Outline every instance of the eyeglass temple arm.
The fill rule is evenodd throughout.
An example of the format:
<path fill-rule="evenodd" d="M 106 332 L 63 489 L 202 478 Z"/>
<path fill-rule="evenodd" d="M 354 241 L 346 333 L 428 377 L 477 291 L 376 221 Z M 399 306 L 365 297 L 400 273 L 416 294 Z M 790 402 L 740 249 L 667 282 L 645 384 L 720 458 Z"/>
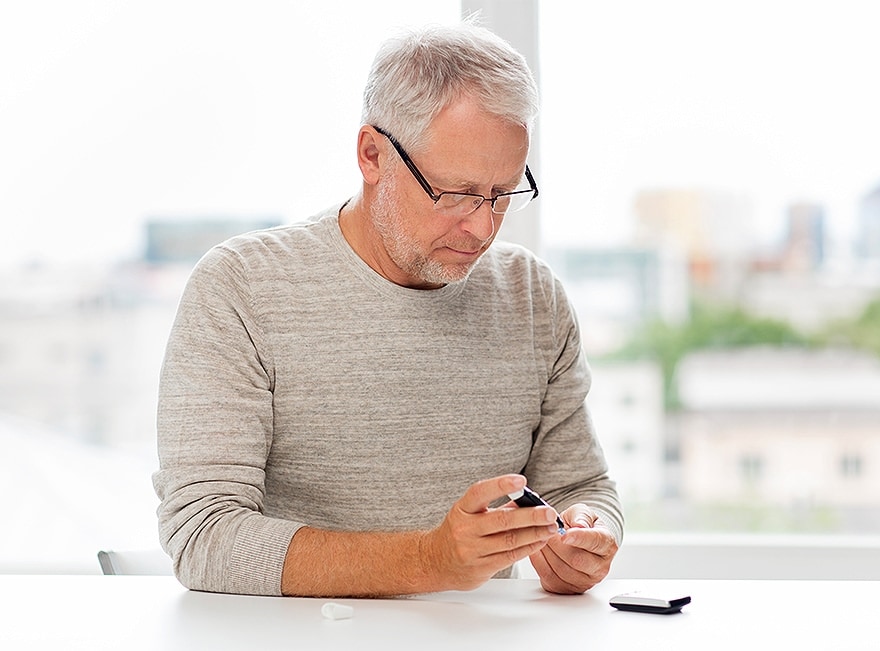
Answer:
<path fill-rule="evenodd" d="M 440 196 L 435 194 L 433 190 L 402 146 L 394 137 L 383 129 L 374 125 L 371 125 L 376 131 L 388 139 L 397 152 L 400 157 L 410 170 L 413 175 L 418 182 L 435 203 L 440 200 Z"/>
<path fill-rule="evenodd" d="M 533 200 L 538 197 L 539 191 L 537 185 L 528 165 L 526 165 L 525 172 L 526 177 L 530 185 L 534 192 L 532 199 Z"/>

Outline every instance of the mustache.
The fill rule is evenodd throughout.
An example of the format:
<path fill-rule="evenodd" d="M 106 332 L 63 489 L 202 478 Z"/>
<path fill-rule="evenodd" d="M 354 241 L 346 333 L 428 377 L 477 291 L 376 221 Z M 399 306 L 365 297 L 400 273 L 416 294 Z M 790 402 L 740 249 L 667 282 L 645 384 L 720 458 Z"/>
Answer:
<path fill-rule="evenodd" d="M 466 240 L 445 241 L 440 244 L 444 247 L 458 251 L 469 252 L 475 252 L 484 248 L 492 238 L 491 234 L 490 237 L 485 240 L 481 240 L 477 238 L 470 238 Z"/>

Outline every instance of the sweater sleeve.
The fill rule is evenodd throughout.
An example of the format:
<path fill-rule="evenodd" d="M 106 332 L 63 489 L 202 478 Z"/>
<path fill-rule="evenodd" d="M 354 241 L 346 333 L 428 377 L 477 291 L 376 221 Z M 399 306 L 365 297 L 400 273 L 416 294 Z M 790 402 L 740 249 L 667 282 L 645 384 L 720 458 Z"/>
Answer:
<path fill-rule="evenodd" d="M 172 558 L 176 576 L 188 588 L 207 591 L 280 595 L 282 567 L 290 540 L 301 524 L 264 516 L 265 466 L 273 435 L 272 392 L 275 375 L 248 289 L 247 275 L 236 254 L 219 246 L 206 255 L 195 269 L 184 292 L 168 342 L 160 380 L 158 419 L 159 470 L 153 475 L 154 487 L 161 501 L 158 511 L 160 542 Z"/>
<path fill-rule="evenodd" d="M 533 447 L 524 472 L 530 483 L 546 500 L 561 511 L 576 503 L 584 503 L 591 507 L 614 534 L 619 544 L 622 540 L 624 523 L 622 510 L 615 483 L 608 474 L 608 467 L 589 412 L 586 399 L 591 383 L 591 373 L 582 346 L 576 316 L 559 282 L 554 278 L 545 297 L 552 322 L 549 330 L 552 341 L 547 353 L 548 381 L 541 407 L 541 422 L 533 437 Z"/>

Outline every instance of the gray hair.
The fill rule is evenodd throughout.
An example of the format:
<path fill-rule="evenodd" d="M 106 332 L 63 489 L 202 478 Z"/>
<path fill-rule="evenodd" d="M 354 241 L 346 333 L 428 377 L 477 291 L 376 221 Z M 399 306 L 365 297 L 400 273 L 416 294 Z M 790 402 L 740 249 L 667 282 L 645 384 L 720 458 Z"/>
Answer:
<path fill-rule="evenodd" d="M 487 29 L 466 22 L 455 26 L 434 25 L 389 39 L 380 48 L 374 60 L 364 93 L 362 119 L 364 123 L 380 127 L 392 134 L 406 149 L 417 150 L 423 145 L 426 132 L 433 118 L 450 103 L 463 96 L 471 96 L 478 99 L 487 112 L 525 126 L 529 134 L 538 112 L 538 96 L 537 85 L 524 57 L 501 38 Z"/>

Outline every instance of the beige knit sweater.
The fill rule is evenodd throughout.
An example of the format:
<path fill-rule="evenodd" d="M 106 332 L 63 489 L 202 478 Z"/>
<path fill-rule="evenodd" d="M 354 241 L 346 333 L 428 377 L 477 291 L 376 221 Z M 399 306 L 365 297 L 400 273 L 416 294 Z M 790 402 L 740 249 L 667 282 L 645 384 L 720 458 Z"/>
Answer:
<path fill-rule="evenodd" d="M 243 235 L 216 247 L 199 262 L 185 290 L 167 347 L 161 378 L 158 417 L 159 470 L 154 474 L 161 544 L 172 557 L 178 578 L 194 590 L 280 595 L 281 571 L 292 535 L 303 525 L 336 530 L 408 530 L 434 527 L 472 482 L 510 472 L 523 472 L 531 486 L 560 511 L 575 502 L 590 503 L 620 540 L 623 525 L 619 501 L 584 402 L 591 382 L 573 313 L 560 285 L 545 264 L 521 247 L 496 241 L 465 281 L 430 291 L 408 289 L 390 283 L 370 269 L 352 250 L 338 229 L 338 206 L 306 223 Z"/>

